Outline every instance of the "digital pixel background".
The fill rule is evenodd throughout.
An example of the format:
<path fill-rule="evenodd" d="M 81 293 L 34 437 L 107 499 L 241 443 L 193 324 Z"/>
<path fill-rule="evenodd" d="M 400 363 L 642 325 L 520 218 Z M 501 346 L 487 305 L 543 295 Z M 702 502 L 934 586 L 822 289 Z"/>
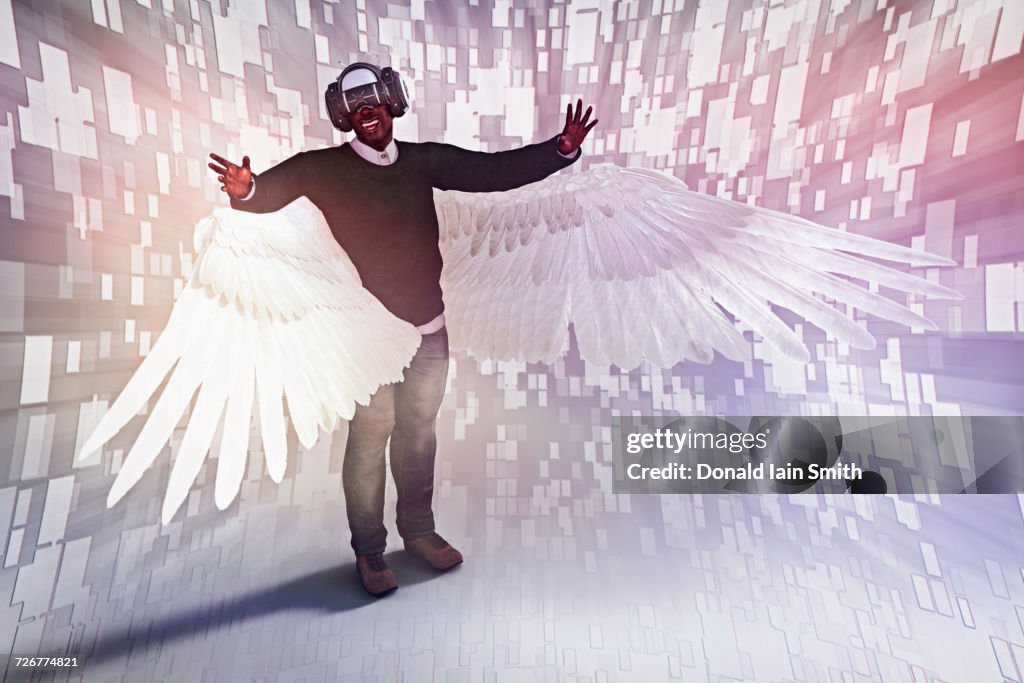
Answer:
<path fill-rule="evenodd" d="M 1024 412 L 1024 200 L 1019 192 L 1024 164 L 1024 4 L 1016 0 L 644 0 L 637 2 L 328 2 L 321 0 L 116 0 L 0 3 L 0 654 L 84 654 L 87 664 L 69 680 L 446 681 L 830 681 L 1024 681 L 1024 519 L 1019 496 L 649 496 L 612 494 L 610 422 L 618 414 L 847 415 L 1018 415 Z M 775 360 L 752 338 L 750 362 L 622 370 L 584 364 L 574 349 L 553 367 L 454 359 L 441 414 L 435 507 L 440 531 L 467 555 L 466 564 L 446 576 L 427 574 L 406 558 L 392 524 L 388 557 L 402 588 L 375 602 L 357 584 L 341 490 L 344 427 L 305 453 L 294 441 L 285 482 L 270 482 L 254 445 L 251 470 L 236 503 L 219 513 L 206 470 L 171 525 L 159 524 L 160 501 L 182 425 L 156 466 L 110 511 L 105 496 L 142 415 L 93 460 L 75 465 L 72 457 L 159 333 L 192 265 L 192 226 L 225 200 L 206 166 L 208 152 L 251 157 L 257 172 L 297 151 L 341 143 L 322 108 L 322 91 L 347 63 L 359 60 L 393 65 L 414 89 L 413 110 L 394 124 L 398 140 L 436 140 L 491 152 L 545 139 L 560 132 L 565 104 L 581 96 L 601 118 L 572 173 L 603 161 L 668 171 L 704 192 L 798 214 L 824 224 L 949 256 L 961 266 L 919 273 L 962 291 L 964 301 L 915 304 L 941 328 L 925 334 L 870 319 L 864 324 L 883 341 L 872 351 L 850 350 L 801 325 L 813 358 L 807 365 Z"/>

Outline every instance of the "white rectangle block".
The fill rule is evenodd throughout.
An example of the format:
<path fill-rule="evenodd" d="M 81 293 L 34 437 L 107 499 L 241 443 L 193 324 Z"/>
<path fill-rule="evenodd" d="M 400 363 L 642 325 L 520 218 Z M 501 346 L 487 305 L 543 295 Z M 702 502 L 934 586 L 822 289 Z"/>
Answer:
<path fill-rule="evenodd" d="M 21 395 L 21 405 L 46 402 L 48 398 L 53 342 L 52 336 L 26 336 L 23 363 Z"/>

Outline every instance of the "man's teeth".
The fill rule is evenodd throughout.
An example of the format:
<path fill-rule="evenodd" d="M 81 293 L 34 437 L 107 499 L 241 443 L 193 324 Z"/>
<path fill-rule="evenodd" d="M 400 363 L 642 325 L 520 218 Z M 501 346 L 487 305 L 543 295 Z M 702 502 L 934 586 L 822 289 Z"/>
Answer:
<path fill-rule="evenodd" d="M 379 123 L 379 119 L 373 119 L 371 120 L 365 121 L 362 123 L 362 127 L 367 130 L 372 130 L 376 128 Z"/>

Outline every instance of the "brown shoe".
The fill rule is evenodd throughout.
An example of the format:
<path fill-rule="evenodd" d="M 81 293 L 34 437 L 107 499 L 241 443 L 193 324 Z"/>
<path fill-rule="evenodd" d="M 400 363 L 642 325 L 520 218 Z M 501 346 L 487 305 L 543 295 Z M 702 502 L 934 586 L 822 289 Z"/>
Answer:
<path fill-rule="evenodd" d="M 381 596 L 389 593 L 397 589 L 398 583 L 395 575 L 388 567 L 383 558 L 382 552 L 363 555 L 357 555 L 357 570 L 363 586 L 368 593 L 375 596 Z"/>
<path fill-rule="evenodd" d="M 463 562 L 463 557 L 460 552 L 451 546 L 448 542 L 435 532 L 430 532 L 429 534 L 409 539 L 405 539 L 404 543 L 407 551 L 427 561 L 435 570 L 448 570 Z"/>

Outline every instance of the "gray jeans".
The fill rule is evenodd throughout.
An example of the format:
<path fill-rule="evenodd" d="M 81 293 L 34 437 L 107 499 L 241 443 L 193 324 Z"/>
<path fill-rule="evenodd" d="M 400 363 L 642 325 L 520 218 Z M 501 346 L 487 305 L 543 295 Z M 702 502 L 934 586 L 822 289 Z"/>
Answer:
<path fill-rule="evenodd" d="M 357 555 L 384 552 L 387 534 L 383 518 L 386 468 L 385 449 L 390 437 L 390 464 L 397 491 L 397 529 L 402 538 L 414 538 L 434 531 L 434 517 L 431 509 L 436 445 L 435 423 L 446 385 L 449 359 L 448 336 L 445 328 L 423 337 L 421 344 L 405 372 L 403 382 L 382 386 L 373 396 L 368 406 L 358 406 L 350 423 L 342 473 L 342 477 L 353 548 Z"/>

